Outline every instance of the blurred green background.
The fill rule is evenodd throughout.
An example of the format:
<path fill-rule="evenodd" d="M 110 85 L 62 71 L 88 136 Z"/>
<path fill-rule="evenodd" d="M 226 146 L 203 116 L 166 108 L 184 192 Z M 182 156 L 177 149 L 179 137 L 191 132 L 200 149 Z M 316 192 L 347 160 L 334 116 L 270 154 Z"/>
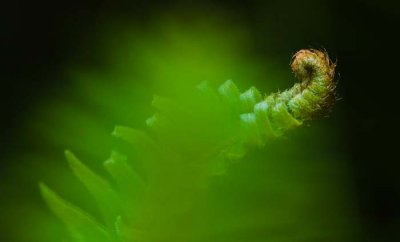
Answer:
<path fill-rule="evenodd" d="M 393 33 L 400 13 L 398 4 L 390 1 L 356 0 L 346 1 L 169 1 L 108 1 L 14 1 L 7 4 L 2 18 L 3 64 L 0 108 L 3 114 L 1 120 L 0 197 L 0 241 L 57 241 L 65 232 L 61 224 L 48 210 L 38 192 L 37 181 L 44 181 L 66 198 L 96 216 L 93 200 L 69 170 L 63 156 L 63 149 L 71 149 L 93 169 L 106 177 L 101 165 L 113 148 L 120 145 L 110 134 L 116 124 L 144 129 L 144 120 L 154 112 L 150 104 L 153 94 L 173 97 L 207 79 L 214 87 L 231 78 L 243 91 L 253 85 L 266 94 L 291 87 L 294 80 L 288 65 L 292 55 L 301 48 L 325 48 L 338 63 L 339 80 L 338 93 L 341 98 L 328 118 L 321 118 L 260 150 L 253 151 L 240 163 L 234 165 L 226 175 L 214 178 L 210 190 L 210 202 L 214 211 L 209 211 L 213 238 L 219 241 L 397 241 L 400 222 L 400 198 L 396 146 L 390 137 L 396 137 L 399 118 L 395 115 L 397 46 L 400 40 Z"/>

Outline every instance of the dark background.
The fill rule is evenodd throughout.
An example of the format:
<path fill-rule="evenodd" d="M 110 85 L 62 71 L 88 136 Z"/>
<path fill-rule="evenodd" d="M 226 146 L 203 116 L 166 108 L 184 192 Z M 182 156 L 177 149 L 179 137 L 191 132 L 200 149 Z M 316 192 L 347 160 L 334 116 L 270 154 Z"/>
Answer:
<path fill-rule="evenodd" d="M 339 105 L 345 110 L 347 119 L 347 145 L 356 187 L 356 195 L 362 221 L 363 241 L 395 241 L 400 238 L 397 232 L 400 228 L 400 203 L 399 148 L 399 70 L 399 36 L 400 26 L 398 22 L 400 13 L 399 4 L 394 1 L 352 0 L 320 1 L 217 1 L 162 1 L 150 3 L 145 1 L 71 1 L 12 1 L 2 6 L 1 35 L 1 94 L 0 105 L 1 111 L 0 138 L 1 150 L 0 177 L 3 189 L 10 183 L 17 182 L 8 174 L 13 162 L 6 158 L 28 146 L 18 131 L 21 120 L 26 118 L 26 111 L 42 97 L 68 86 L 68 80 L 63 79 L 60 74 L 66 62 L 79 59 L 81 63 L 96 63 L 96 54 L 87 49 L 80 47 L 81 42 L 91 38 L 92 30 L 98 27 L 100 20 L 114 16 L 121 16 L 144 26 L 151 17 L 162 11 L 166 12 L 178 9 L 189 12 L 194 9 L 212 15 L 217 9 L 221 9 L 243 22 L 254 35 L 255 43 L 259 55 L 268 54 L 269 56 L 286 57 L 298 49 L 312 46 L 325 48 L 333 57 L 338 59 L 338 70 L 340 77 L 338 92 L 342 98 Z M 321 8 L 330 14 L 330 28 L 325 28 L 319 22 Z M 269 41 L 275 48 L 268 48 L 262 44 L 268 33 Z M 2 202 L 8 198 L 1 196 Z M 7 238 L 6 231 L 1 235 Z"/>

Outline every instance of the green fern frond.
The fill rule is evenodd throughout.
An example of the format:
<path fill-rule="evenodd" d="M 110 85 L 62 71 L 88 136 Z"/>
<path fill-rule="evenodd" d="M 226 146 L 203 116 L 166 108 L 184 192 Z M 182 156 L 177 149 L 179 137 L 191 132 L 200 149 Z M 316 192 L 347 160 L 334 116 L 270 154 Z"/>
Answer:
<path fill-rule="evenodd" d="M 60 197 L 43 183 L 39 183 L 39 187 L 42 195 L 52 212 L 65 224 L 68 229 L 70 233 L 72 238 L 79 242 L 93 241 L 106 242 L 112 241 L 111 237 L 104 227 L 93 219 L 90 215 L 64 200 Z"/>
<path fill-rule="evenodd" d="M 190 97 L 184 101 L 176 101 L 155 95 L 152 104 L 157 112 L 145 122 L 150 130 L 146 132 L 122 126 L 116 126 L 112 134 L 130 144 L 137 153 L 137 162 L 143 164 L 145 174 L 139 174 L 127 161 L 126 157 L 114 151 L 103 165 L 115 181 L 116 188 L 84 165 L 69 151 L 64 152 L 73 172 L 94 197 L 104 220 L 102 225 L 80 209 L 66 202 L 44 184 L 39 184 L 42 195 L 50 208 L 66 225 L 75 241 L 84 242 L 114 242 L 201 241 L 201 214 L 196 213 L 194 208 L 205 194 L 209 176 L 223 174 L 231 163 L 241 158 L 253 147 L 261 147 L 267 142 L 275 138 L 283 136 L 287 131 L 299 127 L 309 120 L 329 109 L 333 103 L 335 90 L 334 73 L 335 64 L 331 63 L 326 53 L 315 50 L 301 50 L 295 55 L 291 67 L 301 82 L 296 84 L 290 89 L 263 97 L 254 86 L 242 93 L 232 81 L 227 81 L 215 90 L 205 82 L 197 86 L 196 91 L 190 93 Z"/>

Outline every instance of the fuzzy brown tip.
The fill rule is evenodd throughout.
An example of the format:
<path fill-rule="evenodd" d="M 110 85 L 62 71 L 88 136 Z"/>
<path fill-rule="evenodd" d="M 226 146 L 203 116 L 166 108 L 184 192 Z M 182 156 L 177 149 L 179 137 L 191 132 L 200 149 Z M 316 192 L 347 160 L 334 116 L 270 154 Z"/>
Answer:
<path fill-rule="evenodd" d="M 327 79 L 332 80 L 334 76 L 335 72 L 336 63 L 333 63 L 326 52 L 314 49 L 304 49 L 297 52 L 292 58 L 291 67 L 296 77 L 301 81 L 310 80 L 318 76 L 323 76 Z"/>

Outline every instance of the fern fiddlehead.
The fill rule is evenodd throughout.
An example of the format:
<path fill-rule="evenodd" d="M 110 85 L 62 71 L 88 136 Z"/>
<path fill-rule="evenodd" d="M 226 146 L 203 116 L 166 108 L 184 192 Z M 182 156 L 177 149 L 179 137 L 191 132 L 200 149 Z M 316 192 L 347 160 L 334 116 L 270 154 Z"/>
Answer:
<path fill-rule="evenodd" d="M 266 139 L 276 136 L 281 136 L 285 131 L 299 126 L 304 122 L 309 120 L 329 110 L 334 102 L 335 98 L 335 88 L 336 84 L 334 80 L 335 64 L 333 64 L 326 53 L 318 50 L 311 49 L 309 50 L 300 50 L 294 55 L 291 66 L 295 76 L 301 81 L 286 91 L 270 94 L 261 101 L 261 95 L 254 86 L 247 91 L 240 95 L 240 99 L 249 113 L 241 114 L 241 120 L 246 127 L 250 127 L 253 132 L 253 142 L 260 144 L 264 143 Z"/>
<path fill-rule="evenodd" d="M 98 222 L 88 214 L 65 201 L 45 185 L 41 183 L 40 188 L 43 196 L 50 208 L 66 225 L 73 241 L 85 242 L 96 241 L 106 242 L 189 241 L 197 241 L 200 232 L 196 230 L 195 216 L 189 224 L 187 212 L 192 211 L 202 194 L 204 182 L 210 174 L 219 174 L 224 172 L 230 161 L 243 157 L 249 147 L 262 145 L 271 138 L 282 136 L 286 131 L 297 127 L 330 109 L 335 98 L 335 87 L 334 76 L 335 66 L 324 51 L 312 50 L 301 50 L 294 55 L 291 65 L 293 72 L 300 81 L 288 90 L 263 97 L 254 86 L 242 93 L 232 81 L 225 82 L 216 91 L 205 82 L 200 84 L 194 97 L 190 94 L 190 101 L 180 103 L 166 98 L 155 96 L 152 104 L 158 111 L 146 121 L 149 133 L 125 127 L 117 126 L 112 135 L 131 144 L 139 155 L 134 158 L 143 164 L 145 174 L 138 173 L 127 161 L 125 157 L 114 151 L 104 165 L 115 181 L 118 192 L 106 181 L 80 162 L 71 152 L 67 151 L 66 156 L 72 170 L 94 197 L 103 216 L 103 223 Z"/>

